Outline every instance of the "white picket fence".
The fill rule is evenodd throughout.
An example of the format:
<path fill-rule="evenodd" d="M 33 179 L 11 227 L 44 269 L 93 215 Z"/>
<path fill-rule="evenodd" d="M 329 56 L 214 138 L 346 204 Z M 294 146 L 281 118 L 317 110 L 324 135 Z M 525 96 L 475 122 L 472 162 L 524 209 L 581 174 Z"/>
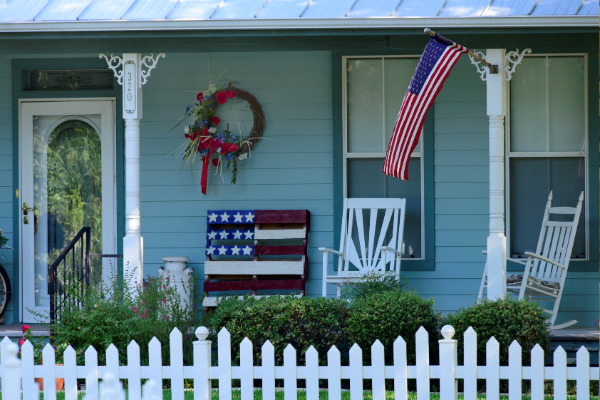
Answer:
<path fill-rule="evenodd" d="M 318 366 L 318 353 L 312 345 L 306 352 L 306 366 L 297 365 L 296 350 L 289 344 L 283 352 L 284 366 L 275 366 L 275 353 L 273 345 L 268 341 L 262 346 L 262 366 L 253 366 L 253 345 L 246 337 L 240 345 L 240 366 L 232 366 L 230 333 L 224 328 L 218 333 L 218 366 L 211 366 L 211 342 L 207 340 L 208 330 L 200 326 L 196 331 L 197 340 L 193 345 L 193 366 L 183 366 L 182 333 L 175 328 L 170 335 L 170 366 L 162 366 L 161 343 L 155 337 L 149 344 L 150 366 L 140 366 L 140 348 L 133 340 L 127 348 L 127 366 L 119 366 L 118 350 L 112 344 L 106 351 L 107 366 L 99 366 L 96 350 L 90 346 L 85 353 L 85 366 L 77 366 L 75 350 L 70 347 L 64 353 L 64 366 L 55 366 L 55 350 L 48 344 L 43 351 L 44 366 L 34 366 L 33 346 L 28 342 L 23 345 L 21 361 L 16 357 L 18 349 L 7 337 L 2 341 L 1 347 L 3 400 L 19 400 L 21 387 L 24 400 L 38 400 L 34 378 L 44 378 L 44 400 L 56 400 L 55 377 L 65 378 L 65 400 L 77 400 L 77 378 L 86 380 L 86 400 L 124 400 L 119 379 L 128 379 L 129 400 L 140 400 L 142 396 L 141 379 L 149 379 L 150 388 L 146 387 L 143 399 L 162 399 L 158 385 L 164 379 L 171 380 L 172 400 L 184 400 L 184 379 L 192 379 L 194 383 L 194 400 L 211 400 L 211 379 L 219 382 L 219 400 L 232 400 L 232 378 L 241 380 L 241 400 L 254 400 L 253 379 L 262 379 L 262 400 L 275 400 L 275 379 L 283 379 L 285 400 L 297 400 L 297 379 L 305 380 L 307 400 L 319 400 L 319 379 L 327 380 L 329 400 L 341 400 L 341 379 L 350 379 L 350 400 L 363 400 L 363 379 L 372 379 L 372 400 L 385 400 L 385 379 L 394 380 L 395 400 L 408 399 L 407 379 L 416 379 L 417 400 L 430 400 L 430 379 L 440 379 L 440 400 L 457 400 L 457 379 L 464 379 L 464 400 L 477 400 L 477 379 L 485 379 L 487 400 L 499 400 L 500 379 L 509 379 L 509 399 L 521 400 L 522 380 L 531 380 L 531 398 L 537 400 L 544 399 L 544 380 L 554 381 L 554 400 L 567 400 L 567 380 L 576 380 L 578 400 L 588 400 L 590 381 L 599 379 L 599 367 L 590 367 L 589 352 L 583 347 L 577 352 L 576 367 L 567 367 L 566 352 L 559 346 L 554 353 L 554 367 L 544 367 L 544 351 L 538 344 L 531 350 L 531 366 L 522 366 L 522 354 L 520 345 L 514 341 L 509 348 L 509 366 L 499 366 L 499 343 L 492 337 L 486 344 L 486 366 L 477 366 L 476 332 L 470 327 L 465 334 L 465 365 L 457 365 L 457 341 L 452 338 L 455 332 L 452 326 L 442 328 L 443 339 L 439 340 L 440 365 L 429 365 L 429 340 L 427 331 L 421 327 L 416 334 L 416 366 L 407 366 L 406 342 L 399 336 L 393 346 L 394 365 L 385 366 L 383 345 L 377 340 L 371 347 L 372 366 L 364 366 L 362 351 L 356 344 L 349 351 L 349 366 L 341 366 L 340 351 L 334 346 L 327 352 L 327 366 Z M 99 377 L 104 378 L 99 386 Z"/>

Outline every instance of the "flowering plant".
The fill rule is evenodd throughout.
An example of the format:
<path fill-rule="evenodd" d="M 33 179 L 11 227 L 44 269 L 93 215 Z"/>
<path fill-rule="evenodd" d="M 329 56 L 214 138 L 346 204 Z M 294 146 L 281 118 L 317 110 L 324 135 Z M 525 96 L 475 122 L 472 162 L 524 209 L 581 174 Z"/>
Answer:
<path fill-rule="evenodd" d="M 23 325 L 22 330 L 23 336 L 19 340 L 19 357 L 21 354 L 21 349 L 27 340 L 32 344 L 34 351 L 34 365 L 42 365 L 42 353 L 44 345 L 44 338 L 42 337 L 34 338 L 33 334 L 29 325 Z"/>
<path fill-rule="evenodd" d="M 193 116 L 192 124 L 184 126 L 184 137 L 190 141 L 185 143 L 180 149 L 184 149 L 181 171 L 189 160 L 193 174 L 193 163 L 196 156 L 200 156 L 203 164 L 201 181 L 202 191 L 205 195 L 206 193 L 208 167 L 212 160 L 212 165 L 218 168 L 217 172 L 223 172 L 223 163 L 227 161 L 227 168 L 232 167 L 232 176 L 231 181 L 234 185 L 237 180 L 237 169 L 238 161 L 247 159 L 255 142 L 262 134 L 264 127 L 264 115 L 262 109 L 254 96 L 246 91 L 235 87 L 230 82 L 225 85 L 210 84 L 208 88 L 197 94 L 197 103 L 192 107 L 188 107 L 183 119 Z M 240 128 L 240 134 L 232 134 L 229 128 L 229 123 L 224 130 L 220 118 L 215 115 L 219 106 L 235 99 L 247 101 L 254 116 L 254 123 L 251 131 L 247 136 L 243 136 Z"/>

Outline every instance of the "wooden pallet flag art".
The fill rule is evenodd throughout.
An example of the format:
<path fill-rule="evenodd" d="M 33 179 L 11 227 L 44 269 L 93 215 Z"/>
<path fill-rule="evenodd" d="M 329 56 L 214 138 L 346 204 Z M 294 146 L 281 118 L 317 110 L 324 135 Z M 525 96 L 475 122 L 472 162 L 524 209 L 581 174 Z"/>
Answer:
<path fill-rule="evenodd" d="M 310 212 L 306 210 L 207 210 L 207 232 L 204 293 L 205 291 L 204 307 L 215 307 L 219 298 L 210 294 L 218 292 L 228 295 L 235 290 L 239 295 L 248 294 L 263 296 L 265 290 L 277 290 L 277 294 L 283 294 L 281 290 L 290 291 L 299 296 L 303 296 L 308 272 L 307 242 L 310 225 Z"/>
<path fill-rule="evenodd" d="M 468 48 L 459 45 L 440 35 L 433 33 L 421 57 L 403 100 L 390 142 L 387 151 L 383 169 L 384 174 L 404 180 L 408 180 L 408 165 L 410 157 L 419 140 L 426 114 L 436 98 L 451 70 L 462 55 L 469 52 Z"/>

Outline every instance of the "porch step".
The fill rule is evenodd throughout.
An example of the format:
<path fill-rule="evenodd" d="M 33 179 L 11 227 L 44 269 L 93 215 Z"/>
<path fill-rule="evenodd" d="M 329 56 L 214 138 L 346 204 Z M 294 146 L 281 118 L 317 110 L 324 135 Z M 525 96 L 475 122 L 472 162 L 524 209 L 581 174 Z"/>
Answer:
<path fill-rule="evenodd" d="M 559 345 L 567 352 L 567 364 L 573 366 L 576 362 L 576 352 L 583 346 L 590 352 L 590 364 L 597 367 L 599 363 L 599 347 L 600 331 L 595 327 L 571 327 L 569 328 L 552 331 L 550 334 L 551 343 L 550 348 L 551 353 L 546 355 L 546 365 L 553 365 L 552 354 Z"/>

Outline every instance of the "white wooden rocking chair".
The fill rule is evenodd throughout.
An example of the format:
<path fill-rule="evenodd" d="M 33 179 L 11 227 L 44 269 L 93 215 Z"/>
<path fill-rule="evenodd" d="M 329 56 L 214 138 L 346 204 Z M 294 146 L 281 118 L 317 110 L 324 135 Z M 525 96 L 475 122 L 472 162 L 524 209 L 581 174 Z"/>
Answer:
<path fill-rule="evenodd" d="M 582 191 L 576 207 L 552 207 L 552 192 L 550 192 L 545 211 L 536 253 L 524 252 L 528 256 L 528 260 L 511 260 L 526 266 L 523 274 L 507 275 L 507 292 L 518 294 L 521 301 L 525 296 L 535 300 L 554 301 L 554 306 L 552 310 L 543 310 L 552 316 L 546 321 L 550 323 L 551 330 L 563 329 L 578 322 L 574 319 L 559 325 L 554 325 L 557 315 L 566 277 L 581 211 L 584 195 Z M 551 214 L 573 215 L 573 221 L 564 222 L 550 220 Z M 487 287 L 487 265 L 486 265 L 479 291 L 478 299 L 482 300 L 485 287 Z"/>
<path fill-rule="evenodd" d="M 344 207 L 339 251 L 322 247 L 318 250 L 323 252 L 323 286 L 322 295 L 327 297 L 327 284 L 333 284 L 337 286 L 337 298 L 341 293 L 341 287 L 362 277 L 366 274 L 376 272 L 386 273 L 391 271 L 399 279 L 401 263 L 401 251 L 406 204 L 406 199 L 394 198 L 355 198 L 344 200 Z M 338 255 L 338 262 L 337 275 L 328 276 L 328 256 L 330 252 Z M 370 210 L 368 226 L 363 223 L 363 210 Z M 386 246 L 384 240 L 391 235 L 391 239 Z M 376 227 L 381 220 L 381 228 Z"/>

